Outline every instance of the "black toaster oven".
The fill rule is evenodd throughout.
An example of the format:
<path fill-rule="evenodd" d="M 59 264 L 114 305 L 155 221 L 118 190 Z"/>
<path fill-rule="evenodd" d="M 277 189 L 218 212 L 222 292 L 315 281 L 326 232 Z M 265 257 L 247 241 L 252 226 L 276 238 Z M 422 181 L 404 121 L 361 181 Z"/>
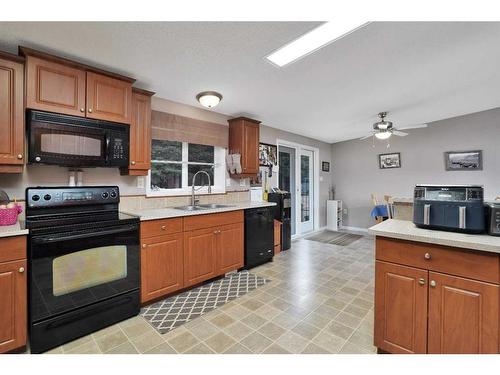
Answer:
<path fill-rule="evenodd" d="M 486 227 L 488 234 L 495 236 L 500 236 L 500 202 L 489 202 L 485 204 L 486 212 Z"/>

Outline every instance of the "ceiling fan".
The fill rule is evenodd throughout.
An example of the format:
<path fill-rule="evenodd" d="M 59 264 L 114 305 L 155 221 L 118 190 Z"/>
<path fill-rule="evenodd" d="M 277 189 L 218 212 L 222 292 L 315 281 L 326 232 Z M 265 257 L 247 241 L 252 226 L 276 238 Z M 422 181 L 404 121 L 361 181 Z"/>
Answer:
<path fill-rule="evenodd" d="M 427 124 L 421 124 L 409 126 L 397 129 L 394 127 L 392 122 L 385 120 L 386 115 L 387 117 L 388 112 L 381 112 L 377 115 L 381 120 L 373 124 L 373 131 L 368 135 L 359 139 L 362 140 L 372 137 L 376 138 L 380 140 L 388 140 L 393 134 L 397 136 L 406 136 L 409 134 L 399 130 L 421 128 L 427 127 Z"/>

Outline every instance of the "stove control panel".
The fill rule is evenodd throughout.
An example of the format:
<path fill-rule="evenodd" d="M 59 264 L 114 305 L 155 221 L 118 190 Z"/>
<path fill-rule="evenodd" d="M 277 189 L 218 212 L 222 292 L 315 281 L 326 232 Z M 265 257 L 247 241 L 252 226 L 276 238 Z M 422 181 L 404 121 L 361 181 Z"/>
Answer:
<path fill-rule="evenodd" d="M 36 187 L 26 189 L 26 201 L 29 208 L 55 207 L 59 206 L 96 205 L 114 203 L 120 203 L 119 190 L 118 186 L 91 186 L 87 187 Z"/>

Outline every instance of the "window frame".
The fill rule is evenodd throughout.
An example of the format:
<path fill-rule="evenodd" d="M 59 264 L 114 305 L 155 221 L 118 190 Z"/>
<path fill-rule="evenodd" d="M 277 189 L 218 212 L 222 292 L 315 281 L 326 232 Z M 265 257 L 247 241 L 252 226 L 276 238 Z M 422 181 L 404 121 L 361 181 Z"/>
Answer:
<path fill-rule="evenodd" d="M 146 180 L 146 197 L 177 196 L 191 195 L 192 191 L 192 187 L 188 185 L 188 165 L 209 165 L 212 163 L 192 162 L 188 162 L 188 148 L 189 142 L 182 142 L 182 161 L 159 161 L 151 160 L 151 164 L 157 163 L 180 164 L 182 165 L 181 176 L 181 188 L 175 188 L 167 189 L 161 188 L 157 190 L 151 188 L 151 168 L 148 172 Z M 211 193 L 226 193 L 226 188 L 225 181 L 226 177 L 225 172 L 225 165 L 226 149 L 221 147 L 214 146 L 214 184 L 211 189 Z M 200 188 L 200 185 L 195 185 L 196 194 L 208 194 L 208 187 Z"/>

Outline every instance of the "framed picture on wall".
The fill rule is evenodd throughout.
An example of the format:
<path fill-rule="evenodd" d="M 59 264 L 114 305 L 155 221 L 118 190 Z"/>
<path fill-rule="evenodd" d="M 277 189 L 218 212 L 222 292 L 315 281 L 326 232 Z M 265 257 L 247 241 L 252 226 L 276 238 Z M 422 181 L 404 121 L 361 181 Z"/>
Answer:
<path fill-rule="evenodd" d="M 379 168 L 381 169 L 385 169 L 400 168 L 401 166 L 401 158 L 400 153 L 388 153 L 386 154 L 379 154 Z"/>
<path fill-rule="evenodd" d="M 323 161 L 322 164 L 322 171 L 325 172 L 329 172 L 330 170 L 330 163 L 328 162 Z"/>
<path fill-rule="evenodd" d="M 278 146 L 265 143 L 259 143 L 259 165 L 262 166 L 268 166 L 271 164 L 274 166 L 278 164 L 277 161 L 277 147 Z"/>
<path fill-rule="evenodd" d="M 474 151 L 453 151 L 445 152 L 445 167 L 447 171 L 470 170 L 483 170 L 482 155 L 482 150 L 476 150 Z"/>

